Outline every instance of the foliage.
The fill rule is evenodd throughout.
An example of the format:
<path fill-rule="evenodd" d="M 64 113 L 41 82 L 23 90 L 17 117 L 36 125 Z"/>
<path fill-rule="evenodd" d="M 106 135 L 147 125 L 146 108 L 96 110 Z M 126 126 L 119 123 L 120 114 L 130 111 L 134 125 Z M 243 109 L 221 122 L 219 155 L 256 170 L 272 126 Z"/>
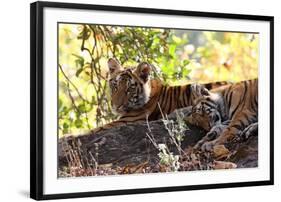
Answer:
<path fill-rule="evenodd" d="M 160 159 L 159 163 L 163 165 L 168 166 L 171 171 L 176 171 L 180 168 L 180 164 L 179 161 L 181 156 L 182 158 L 182 153 L 186 153 L 182 150 L 181 145 L 181 143 L 183 140 L 185 132 L 188 128 L 185 123 L 184 120 L 184 115 L 176 111 L 177 118 L 176 121 L 169 119 L 167 115 L 162 114 L 162 120 L 165 127 L 170 137 L 170 138 L 176 147 L 179 155 L 175 155 L 171 152 L 170 152 L 168 147 L 164 144 L 158 144 L 157 148 L 158 146 L 159 153 L 158 155 Z"/>
<path fill-rule="evenodd" d="M 112 121 L 118 117 L 112 111 L 110 103 L 110 96 L 107 89 L 107 74 L 108 70 L 106 65 L 108 57 L 115 57 L 125 66 L 134 66 L 141 61 L 146 61 L 150 63 L 154 66 L 154 77 L 157 77 L 167 84 L 172 85 L 181 85 L 189 83 L 198 82 L 203 83 L 222 80 L 235 81 L 243 80 L 257 77 L 258 73 L 258 35 L 256 34 L 181 30 L 150 28 L 109 26 L 82 24 L 65 24 L 61 23 L 58 30 L 59 60 L 58 68 L 59 86 L 58 112 L 59 116 L 59 135 L 70 134 L 78 134 Z"/>

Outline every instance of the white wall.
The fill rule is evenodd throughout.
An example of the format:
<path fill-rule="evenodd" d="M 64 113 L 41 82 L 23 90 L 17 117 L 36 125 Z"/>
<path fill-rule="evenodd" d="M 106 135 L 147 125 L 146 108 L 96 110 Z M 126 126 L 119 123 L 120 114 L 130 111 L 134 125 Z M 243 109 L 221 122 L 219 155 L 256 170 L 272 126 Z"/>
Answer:
<path fill-rule="evenodd" d="M 0 104 L 0 185 L 0 201 L 23 201 L 28 200 L 29 184 L 29 6 L 30 0 L 1 1 L 0 24 L 1 28 L 0 35 L 0 87 L 1 91 Z M 281 125 L 279 121 L 281 117 L 281 107 L 276 105 L 281 97 L 281 91 L 277 89 L 281 84 L 281 79 L 278 77 L 281 72 L 280 46 L 281 26 L 280 22 L 281 18 L 280 7 L 277 0 L 273 1 L 257 0 L 253 1 L 237 0 L 228 1 L 224 0 L 195 0 L 197 1 L 179 0 L 168 1 L 160 0 L 136 0 L 132 1 L 124 0 L 84 0 L 83 3 L 101 4 L 144 7 L 150 7 L 201 11 L 222 12 L 247 14 L 270 15 L 275 15 L 275 115 L 275 186 L 270 186 L 226 189 L 180 192 L 136 195 L 78 199 L 74 199 L 68 200 L 87 201 L 167 201 L 173 201 L 176 199 L 187 201 L 262 201 L 267 201 L 280 197 L 281 192 L 280 181 L 281 183 L 280 173 L 281 167 L 280 163 L 281 143 L 280 133 Z"/>

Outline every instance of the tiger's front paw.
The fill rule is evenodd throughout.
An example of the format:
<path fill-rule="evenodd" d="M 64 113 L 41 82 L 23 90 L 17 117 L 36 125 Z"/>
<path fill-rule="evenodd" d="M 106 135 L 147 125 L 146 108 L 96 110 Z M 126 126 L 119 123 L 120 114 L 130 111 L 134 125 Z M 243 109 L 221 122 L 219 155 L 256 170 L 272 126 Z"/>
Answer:
<path fill-rule="evenodd" d="M 213 151 L 214 147 L 217 143 L 216 141 L 207 141 L 209 142 L 205 142 L 201 147 L 201 150 L 204 152 L 209 152 Z"/>
<path fill-rule="evenodd" d="M 250 125 L 245 129 L 244 130 L 240 135 L 240 138 L 244 141 L 248 140 L 250 136 L 254 136 L 258 134 L 258 123 L 254 123 Z"/>

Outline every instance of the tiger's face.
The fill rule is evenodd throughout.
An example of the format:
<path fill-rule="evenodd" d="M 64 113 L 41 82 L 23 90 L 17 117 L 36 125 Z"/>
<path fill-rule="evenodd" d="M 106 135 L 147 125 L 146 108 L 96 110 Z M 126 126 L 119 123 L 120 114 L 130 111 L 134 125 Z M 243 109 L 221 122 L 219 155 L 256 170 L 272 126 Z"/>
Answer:
<path fill-rule="evenodd" d="M 213 98 L 217 95 L 207 95 L 209 96 L 204 96 L 197 99 L 194 106 L 192 107 L 192 111 L 190 115 L 186 118 L 186 121 L 191 124 L 202 128 L 207 131 L 209 131 L 216 125 L 221 124 L 222 120 L 222 118 L 220 113 L 218 109 L 217 100 L 217 98 Z"/>
<path fill-rule="evenodd" d="M 108 65 L 110 72 L 109 84 L 110 88 L 111 100 L 113 110 L 122 115 L 133 110 L 139 109 L 145 105 L 149 100 L 150 96 L 151 88 L 149 80 L 149 76 L 151 69 L 149 64 L 145 62 L 140 63 L 136 68 L 128 68 L 124 69 L 116 59 L 112 58 L 108 60 Z"/>

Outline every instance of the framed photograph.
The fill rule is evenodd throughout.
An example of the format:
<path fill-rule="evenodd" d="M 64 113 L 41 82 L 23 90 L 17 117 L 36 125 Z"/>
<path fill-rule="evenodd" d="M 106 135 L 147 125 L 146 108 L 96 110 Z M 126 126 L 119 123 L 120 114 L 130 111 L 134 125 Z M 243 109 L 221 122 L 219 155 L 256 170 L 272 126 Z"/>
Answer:
<path fill-rule="evenodd" d="M 36 2 L 31 4 L 31 162 L 30 196 L 35 200 L 175 191 L 266 185 L 273 185 L 273 113 L 274 17 L 265 16 L 174 10 L 47 2 Z"/>

